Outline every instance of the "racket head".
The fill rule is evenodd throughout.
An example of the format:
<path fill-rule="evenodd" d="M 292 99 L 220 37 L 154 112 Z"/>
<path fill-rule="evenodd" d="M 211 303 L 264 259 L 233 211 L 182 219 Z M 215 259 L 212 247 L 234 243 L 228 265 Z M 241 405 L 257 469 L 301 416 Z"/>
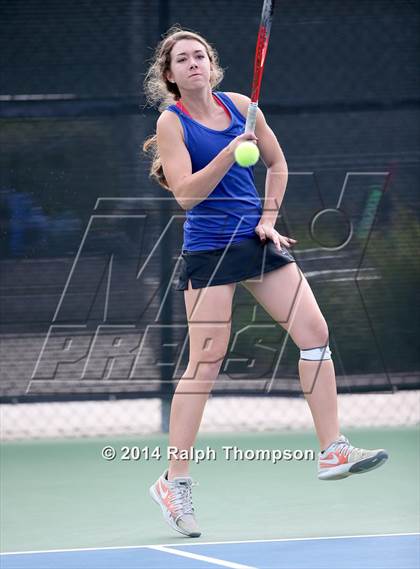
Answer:
<path fill-rule="evenodd" d="M 268 46 L 271 27 L 273 17 L 275 0 L 264 0 L 258 34 L 254 63 L 254 70 L 251 97 L 251 102 L 258 102 L 264 68 Z"/>

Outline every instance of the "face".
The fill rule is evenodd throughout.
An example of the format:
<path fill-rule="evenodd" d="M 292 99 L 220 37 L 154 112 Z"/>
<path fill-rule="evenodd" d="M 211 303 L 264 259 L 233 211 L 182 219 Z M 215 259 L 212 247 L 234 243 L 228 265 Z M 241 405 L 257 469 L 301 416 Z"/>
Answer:
<path fill-rule="evenodd" d="M 184 39 L 178 41 L 173 47 L 171 51 L 171 62 L 170 71 L 166 72 L 169 80 L 176 83 L 180 91 L 201 88 L 209 85 L 210 81 L 211 64 L 206 49 L 203 44 L 196 40 Z"/>

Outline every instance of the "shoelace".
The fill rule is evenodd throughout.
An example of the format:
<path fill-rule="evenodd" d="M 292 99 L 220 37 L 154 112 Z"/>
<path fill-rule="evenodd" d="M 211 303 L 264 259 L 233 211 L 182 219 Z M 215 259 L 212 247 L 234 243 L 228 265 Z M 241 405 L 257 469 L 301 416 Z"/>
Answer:
<path fill-rule="evenodd" d="M 330 451 L 337 451 L 345 456 L 347 456 L 356 448 L 351 445 L 347 439 L 343 439 L 345 440 L 339 441 L 337 442 L 332 445 L 332 449 L 330 446 Z"/>
<path fill-rule="evenodd" d="M 192 486 L 198 486 L 198 483 L 194 482 L 184 482 L 175 483 L 172 489 L 173 495 L 171 501 L 174 505 L 178 515 L 193 514 L 194 510 L 192 502 Z"/>
<path fill-rule="evenodd" d="M 336 442 L 333 446 L 331 450 L 339 452 L 348 458 L 351 454 L 350 460 L 355 461 L 364 458 L 368 453 L 363 449 L 358 448 L 351 445 L 347 439 Z"/>

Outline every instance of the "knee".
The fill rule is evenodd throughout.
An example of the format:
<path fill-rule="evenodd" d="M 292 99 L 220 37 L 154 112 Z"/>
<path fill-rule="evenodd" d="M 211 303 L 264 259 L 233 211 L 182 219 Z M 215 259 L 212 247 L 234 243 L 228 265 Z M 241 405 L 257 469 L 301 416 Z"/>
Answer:
<path fill-rule="evenodd" d="M 328 345 L 329 341 L 329 329 L 324 317 L 320 316 L 309 321 L 300 340 L 297 344 L 300 349 L 307 349 L 312 348 L 316 346 L 324 346 Z"/>
<path fill-rule="evenodd" d="M 190 357 L 188 368 L 191 378 L 203 382 L 214 381 L 217 377 L 226 354 L 226 350 L 213 350 L 204 352 L 200 355 L 196 355 L 192 358 Z"/>
<path fill-rule="evenodd" d="M 329 332 L 327 324 L 324 318 L 321 317 L 311 322 L 308 328 L 306 336 L 299 346 L 300 348 L 300 359 L 310 361 L 331 360 L 331 351 L 329 345 Z"/>

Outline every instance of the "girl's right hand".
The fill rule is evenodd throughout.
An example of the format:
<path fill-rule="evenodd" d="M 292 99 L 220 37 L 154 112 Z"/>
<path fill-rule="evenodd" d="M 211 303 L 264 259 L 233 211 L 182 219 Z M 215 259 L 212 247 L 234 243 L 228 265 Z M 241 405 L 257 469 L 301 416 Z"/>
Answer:
<path fill-rule="evenodd" d="M 248 133 L 244 133 L 238 136 L 231 141 L 227 147 L 229 151 L 232 155 L 233 156 L 236 149 L 239 145 L 240 144 L 246 141 L 250 141 L 256 144 L 257 144 L 258 140 L 254 132 L 250 132 Z"/>

